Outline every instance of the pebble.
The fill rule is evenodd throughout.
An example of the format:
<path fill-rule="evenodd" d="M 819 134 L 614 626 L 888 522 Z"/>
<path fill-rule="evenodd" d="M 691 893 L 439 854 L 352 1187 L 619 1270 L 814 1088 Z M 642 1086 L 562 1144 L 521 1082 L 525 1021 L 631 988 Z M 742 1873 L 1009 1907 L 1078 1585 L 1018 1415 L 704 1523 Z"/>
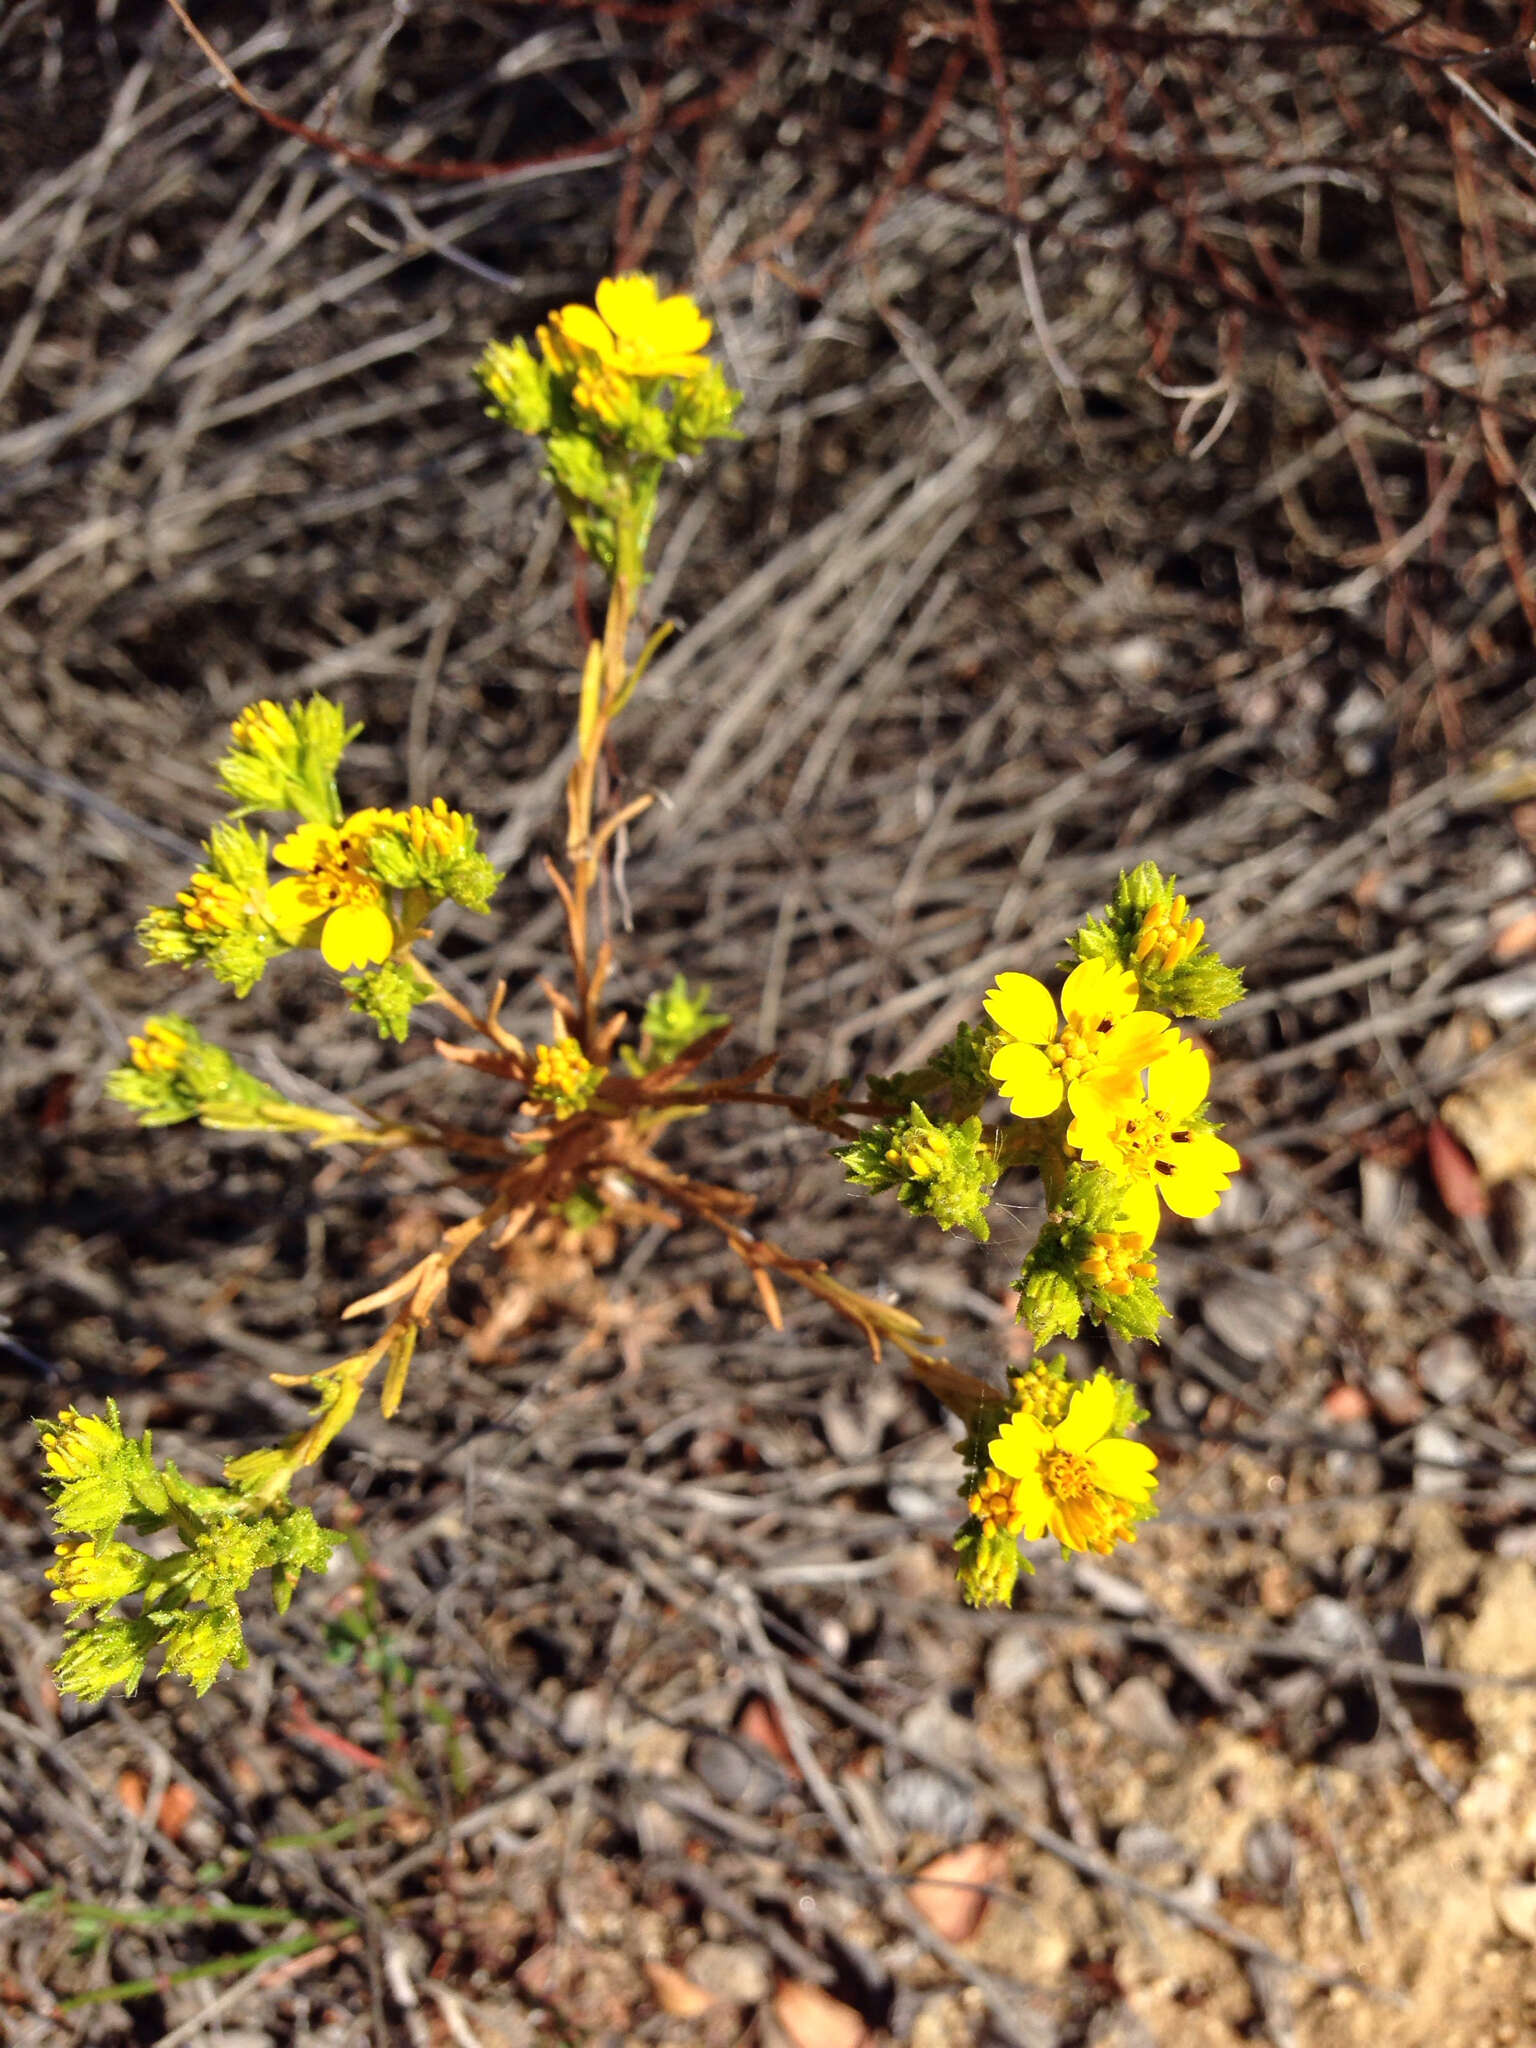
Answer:
<path fill-rule="evenodd" d="M 725 2002 L 741 2006 L 758 2004 L 768 1996 L 771 1986 L 768 1952 L 758 1944 L 745 1942 L 704 1942 L 687 1957 L 685 1974 L 699 1987 Z"/>
<path fill-rule="evenodd" d="M 985 1662 L 984 1683 L 987 1692 L 999 1699 L 1011 1700 L 1029 1691 L 1050 1667 L 1050 1658 L 1035 1640 L 1020 1626 L 1015 1625 L 1005 1630 L 991 1646 Z"/>
<path fill-rule="evenodd" d="M 1451 1331 L 1435 1338 L 1420 1352 L 1417 1363 L 1419 1384 L 1437 1402 L 1448 1405 L 1465 1400 L 1477 1387 L 1483 1376 L 1481 1363 L 1473 1344 L 1462 1333 Z"/>
<path fill-rule="evenodd" d="M 788 1779 L 772 1760 L 752 1746 L 715 1733 L 696 1736 L 688 1751 L 689 1768 L 720 1803 L 748 1813 L 767 1809 L 788 1787 Z"/>
<path fill-rule="evenodd" d="M 975 1802 L 969 1791 L 945 1774 L 921 1765 L 896 1771 L 884 1785 L 882 1796 L 885 1812 L 893 1827 L 903 1834 L 926 1834 L 955 1843 L 967 1839 L 975 1832 L 977 1817 Z"/>
<path fill-rule="evenodd" d="M 1122 1682 L 1102 1708 L 1102 1718 L 1116 1733 L 1151 1748 L 1176 1751 L 1185 1745 L 1186 1732 L 1175 1718 L 1162 1691 L 1149 1676 L 1135 1675 Z"/>
<path fill-rule="evenodd" d="M 1354 1612 L 1348 1603 L 1326 1595 L 1314 1595 L 1300 1604 L 1291 1619 L 1291 1629 L 1296 1635 L 1309 1639 L 1322 1649 L 1341 1652 L 1360 1649 L 1361 1631 Z"/>
<path fill-rule="evenodd" d="M 1254 1823 L 1248 1830 L 1243 1847 L 1244 1866 L 1250 1880 L 1266 1892 L 1285 1893 L 1289 1887 L 1295 1870 L 1296 1844 L 1292 1830 L 1282 1818 L 1268 1818 Z"/>
<path fill-rule="evenodd" d="M 1189 1854 L 1179 1839 L 1166 1830 L 1151 1823 L 1132 1823 L 1120 1829 L 1115 1838 L 1115 1855 L 1118 1862 L 1132 1871 L 1144 1871 L 1160 1865 L 1177 1864 L 1181 1870 L 1190 1862 Z"/>
<path fill-rule="evenodd" d="M 1536 1883 L 1516 1883 L 1502 1886 L 1495 1895 L 1495 1904 L 1499 1919 L 1510 1934 L 1536 1947 Z"/>
<path fill-rule="evenodd" d="M 1100 1565 L 1085 1559 L 1079 1559 L 1073 1563 L 1072 1578 L 1075 1588 L 1108 1613 L 1127 1618 L 1142 1618 L 1154 1611 L 1151 1599 L 1139 1585 Z"/>
<path fill-rule="evenodd" d="M 564 1702 L 559 1719 L 558 1730 L 561 1740 L 574 1749 L 592 1748 L 603 1741 L 607 1726 L 610 1702 L 603 1688 L 593 1687 L 572 1692 Z"/>
<path fill-rule="evenodd" d="M 1375 1245 L 1388 1245 L 1396 1242 L 1413 1204 L 1406 1179 L 1400 1169 L 1383 1160 L 1364 1158 L 1359 1163 L 1361 1222 L 1363 1233 Z"/>
<path fill-rule="evenodd" d="M 1469 1452 L 1456 1434 L 1442 1423 L 1434 1420 L 1427 1420 L 1417 1425 L 1413 1436 L 1414 1464 L 1413 1490 L 1421 1496 L 1440 1496 L 1460 1492 L 1464 1482 L 1459 1468 L 1469 1463 Z"/>
<path fill-rule="evenodd" d="M 1238 1357 L 1254 1365 L 1263 1363 L 1304 1334 L 1312 1318 L 1312 1306 L 1295 1288 L 1256 1275 L 1219 1283 L 1205 1295 L 1201 1312 L 1206 1327 Z"/>
<path fill-rule="evenodd" d="M 925 1489 L 906 1481 L 896 1480 L 887 1486 L 887 1500 L 892 1512 L 904 1521 L 925 1524 L 953 1522 L 955 1512 L 949 1503 L 941 1502 Z"/>

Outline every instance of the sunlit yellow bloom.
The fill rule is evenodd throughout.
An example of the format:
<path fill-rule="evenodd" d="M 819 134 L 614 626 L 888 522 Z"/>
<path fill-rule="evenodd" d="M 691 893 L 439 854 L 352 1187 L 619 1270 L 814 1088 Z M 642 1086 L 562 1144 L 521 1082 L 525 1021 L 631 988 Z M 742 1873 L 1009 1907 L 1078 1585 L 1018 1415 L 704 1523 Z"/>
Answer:
<path fill-rule="evenodd" d="M 1155 1454 L 1145 1445 L 1112 1433 L 1118 1404 L 1117 1387 L 1101 1374 L 1073 1391 L 1064 1418 L 1051 1428 L 1027 1412 L 1010 1416 L 988 1447 L 990 1470 L 970 1506 L 984 1521 L 1034 1541 L 1048 1532 L 1069 1550 L 1108 1552 L 1119 1542 L 1134 1540 L 1134 1523 L 1156 1489 Z"/>
<path fill-rule="evenodd" d="M 541 1045 L 537 1048 L 531 1092 L 537 1097 L 550 1103 L 558 1120 L 564 1120 L 587 1106 L 608 1071 L 590 1062 L 575 1037 L 560 1037 L 553 1045 Z"/>
<path fill-rule="evenodd" d="M 1135 975 L 1096 959 L 1080 963 L 1067 978 L 1062 993 L 1062 1018 L 1059 1025 L 1055 1003 L 1043 984 L 1027 974 L 1002 973 L 984 1001 L 987 1013 L 1009 1039 L 992 1057 L 989 1070 L 1014 1114 L 1028 1119 L 1052 1115 L 1065 1097 L 1075 1112 L 1086 1080 L 1113 1097 L 1132 1097 L 1140 1092 L 1139 1070 L 1161 1057 L 1169 1041 L 1170 1021 L 1150 1011 L 1137 1011 L 1139 993 Z"/>
<path fill-rule="evenodd" d="M 179 893 L 176 900 L 182 911 L 182 922 L 191 932 L 211 934 L 238 930 L 249 921 L 251 909 L 244 891 L 209 870 L 197 870 L 190 878 L 188 889 Z"/>
<path fill-rule="evenodd" d="M 71 1407 L 64 1410 L 56 1419 L 40 1422 L 38 1426 L 45 1464 L 54 1476 L 67 1483 L 96 1471 L 117 1453 L 121 1443 L 120 1435 L 106 1417 L 82 1414 Z"/>
<path fill-rule="evenodd" d="M 231 734 L 234 745 L 241 750 L 279 761 L 290 759 L 299 746 L 299 737 L 288 708 L 272 700 L 261 700 L 243 708 L 232 723 Z"/>
<path fill-rule="evenodd" d="M 179 1068 L 187 1048 L 187 1038 L 157 1018 L 146 1021 L 142 1035 L 131 1035 L 128 1041 L 132 1065 L 143 1073 L 175 1073 Z"/>
<path fill-rule="evenodd" d="M 1213 1212 L 1241 1163 L 1238 1153 L 1212 1131 L 1193 1127 L 1209 1091 L 1209 1061 L 1190 1041 L 1177 1037 L 1166 1055 L 1151 1064 L 1131 1101 L 1088 1093 L 1078 1102 L 1068 1138 L 1086 1160 L 1156 1189 L 1173 1213 L 1193 1219 Z"/>
<path fill-rule="evenodd" d="M 548 328 L 539 329 L 539 338 L 547 358 L 557 370 L 596 366 L 628 379 L 691 379 L 705 368 L 704 350 L 713 328 L 690 297 L 681 294 L 660 298 L 654 280 L 640 273 L 602 280 L 596 288 L 596 309 L 576 303 L 552 312 Z"/>
<path fill-rule="evenodd" d="M 79 1606 L 108 1605 L 141 1588 L 147 1576 L 147 1559 L 126 1545 L 111 1541 L 100 1542 L 90 1537 L 75 1537 L 59 1543 L 55 1548 L 59 1561 L 44 1574 L 55 1587 L 51 1597 L 54 1602 Z"/>
<path fill-rule="evenodd" d="M 296 934 L 323 917 L 320 948 L 326 963 L 339 972 L 379 964 L 391 957 L 396 933 L 385 903 L 384 891 L 363 866 L 371 836 L 397 822 L 390 810 L 372 809 L 354 813 L 337 828 L 311 823 L 302 824 L 273 850 L 277 861 L 303 872 L 280 881 L 270 890 L 265 911 L 278 930 Z"/>
<path fill-rule="evenodd" d="M 1202 919 L 1189 917 L 1186 899 L 1179 894 L 1167 903 L 1155 902 L 1144 913 L 1134 952 L 1134 959 L 1156 971 L 1171 972 L 1190 956 L 1202 942 L 1205 928 Z"/>
<path fill-rule="evenodd" d="M 442 797 L 437 796 L 430 807 L 414 805 L 405 813 L 395 815 L 392 821 L 395 829 L 403 833 L 417 854 L 427 852 L 446 860 L 463 853 L 471 847 L 474 831 L 471 821 L 461 813 L 449 809 Z"/>

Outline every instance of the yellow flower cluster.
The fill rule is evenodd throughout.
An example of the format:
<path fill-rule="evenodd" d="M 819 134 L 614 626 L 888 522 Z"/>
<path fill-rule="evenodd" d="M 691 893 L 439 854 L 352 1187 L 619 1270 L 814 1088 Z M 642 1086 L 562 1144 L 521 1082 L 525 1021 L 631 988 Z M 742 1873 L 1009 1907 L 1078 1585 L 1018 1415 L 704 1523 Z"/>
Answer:
<path fill-rule="evenodd" d="M 83 1414 L 70 1406 L 54 1420 L 43 1421 L 38 1425 L 45 1465 L 54 1478 L 67 1482 L 79 1479 L 99 1470 L 105 1462 L 116 1455 L 122 1437 L 106 1417 Z"/>
<path fill-rule="evenodd" d="M 1178 894 L 1169 902 L 1156 901 L 1145 911 L 1134 949 L 1134 959 L 1158 972 L 1171 973 L 1194 953 L 1203 940 L 1205 928 L 1203 920 L 1189 916 L 1186 899 Z"/>
<path fill-rule="evenodd" d="M 255 754 L 277 761 L 290 760 L 301 742 L 288 707 L 273 700 L 260 700 L 243 708 L 233 722 L 231 729 L 232 744 L 238 750 Z"/>
<path fill-rule="evenodd" d="M 1004 973 L 987 995 L 985 1009 L 1005 1037 L 989 1067 L 1013 1113 L 1024 1118 L 1052 1117 L 1065 1103 L 1070 1115 L 1065 1141 L 1089 1164 L 1104 1167 L 1127 1181 L 1129 1229 L 1114 1235 L 1142 1238 L 1141 1252 L 1151 1243 L 1158 1222 L 1154 1190 L 1174 1213 L 1191 1219 L 1211 1213 L 1240 1163 L 1237 1152 L 1204 1123 L 1201 1114 L 1209 1089 L 1209 1060 L 1161 1014 L 1138 1009 L 1139 987 L 1134 973 L 1093 958 L 1073 969 L 1062 991 L 1062 1017 L 1045 986 L 1026 974 Z M 1193 946 L 1188 925 L 1155 927 L 1170 947 Z"/>
<path fill-rule="evenodd" d="M 1120 1434 L 1115 1427 L 1121 1392 L 1110 1376 L 1103 1374 L 1071 1390 L 1062 1413 L 1059 1400 L 1032 1406 L 1025 1388 L 1023 1405 L 1005 1421 L 987 1448 L 989 1463 L 967 1506 L 987 1537 L 1001 1534 L 1033 1541 L 1049 1533 L 1067 1550 L 1109 1553 L 1120 1542 L 1131 1541 L 1156 1488 L 1156 1457 L 1149 1447 Z"/>
<path fill-rule="evenodd" d="M 573 402 L 612 426 L 624 409 L 633 385 L 664 379 L 688 382 L 707 367 L 703 353 L 713 327 L 691 298 L 680 293 L 662 299 L 652 278 L 639 274 L 603 279 L 596 288 L 596 308 L 573 303 L 556 310 L 536 332 L 547 363 L 556 373 L 576 373 Z"/>
<path fill-rule="evenodd" d="M 442 796 L 437 796 L 429 807 L 414 805 L 405 813 L 378 812 L 379 819 L 401 832 L 417 854 L 429 853 L 445 861 L 454 859 L 473 849 L 474 833 L 470 820 L 460 813 L 449 808 Z"/>
<path fill-rule="evenodd" d="M 188 1045 L 186 1036 L 160 1018 L 150 1018 L 146 1022 L 142 1035 L 131 1035 L 128 1041 L 132 1065 L 143 1074 L 170 1074 L 179 1070 Z"/>
<path fill-rule="evenodd" d="M 552 1105 L 557 1120 L 563 1120 L 575 1114 L 589 1103 L 608 1070 L 593 1065 L 575 1038 L 564 1035 L 552 1045 L 541 1045 L 536 1049 L 534 1074 L 530 1092 L 536 1097 Z"/>

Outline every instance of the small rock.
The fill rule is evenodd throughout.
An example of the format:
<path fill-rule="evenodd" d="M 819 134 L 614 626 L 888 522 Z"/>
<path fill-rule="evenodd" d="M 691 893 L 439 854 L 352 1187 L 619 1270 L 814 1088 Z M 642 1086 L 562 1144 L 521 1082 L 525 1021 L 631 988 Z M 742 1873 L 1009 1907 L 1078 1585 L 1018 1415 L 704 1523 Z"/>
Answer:
<path fill-rule="evenodd" d="M 1117 1861 L 1131 1871 L 1142 1872 L 1161 1865 L 1176 1864 L 1182 1872 L 1189 1862 L 1189 1855 L 1183 1844 L 1167 1830 L 1150 1823 L 1134 1823 L 1121 1828 L 1116 1835 L 1114 1847 Z"/>
<path fill-rule="evenodd" d="M 1021 1626 L 1015 1625 L 1006 1629 L 991 1646 L 986 1658 L 984 1680 L 985 1690 L 996 1698 L 1007 1700 L 1015 1698 L 1030 1690 L 1050 1666 L 1050 1658 L 1040 1646 Z"/>
<path fill-rule="evenodd" d="M 1262 1364 L 1303 1335 L 1313 1317 L 1311 1303 L 1292 1286 L 1255 1274 L 1219 1283 L 1204 1296 L 1202 1315 L 1206 1327 L 1238 1357 L 1252 1364 Z"/>
<path fill-rule="evenodd" d="M 1269 1818 L 1253 1823 L 1245 1837 L 1243 1851 L 1245 1870 L 1250 1880 L 1266 1892 L 1282 1894 L 1288 1890 L 1294 1874 L 1296 1857 L 1295 1838 L 1289 1825 L 1281 1818 Z"/>
<path fill-rule="evenodd" d="M 973 1723 L 954 1709 L 941 1694 L 932 1693 L 904 1715 L 900 1724 L 901 1733 L 917 1747 L 951 1763 L 967 1767 L 976 1759 L 977 1735 Z"/>
<path fill-rule="evenodd" d="M 966 1840 L 974 1831 L 977 1818 L 973 1795 L 947 1775 L 922 1765 L 897 1771 L 883 1787 L 883 1806 L 892 1826 L 902 1833 L 934 1835 L 949 1841 Z"/>
<path fill-rule="evenodd" d="M 1461 1333 L 1452 1331 L 1435 1338 L 1420 1352 L 1417 1363 L 1419 1383 L 1434 1401 L 1448 1405 L 1465 1400 L 1477 1387 L 1483 1376 L 1480 1360 L 1472 1343 Z"/>
<path fill-rule="evenodd" d="M 1536 1883 L 1520 1883 L 1503 1885 L 1495 1895 L 1495 1906 L 1500 1920 L 1509 1933 L 1531 1945 L 1536 1947 Z"/>
<path fill-rule="evenodd" d="M 1395 1244 L 1401 1235 L 1401 1227 L 1413 1205 L 1406 1177 L 1398 1168 L 1383 1160 L 1364 1158 L 1359 1163 L 1362 1230 L 1374 1245 Z"/>
<path fill-rule="evenodd" d="M 1109 1683 L 1092 1662 L 1084 1656 L 1072 1659 L 1070 1668 L 1075 1689 L 1084 1706 L 1094 1713 L 1103 1710 L 1112 1695 Z"/>
<path fill-rule="evenodd" d="M 1431 1419 L 1418 1424 L 1413 1435 L 1414 1465 L 1413 1490 L 1422 1496 L 1440 1496 L 1458 1492 L 1465 1483 L 1459 1469 L 1469 1463 L 1469 1453 L 1459 1438 L 1442 1423 Z"/>
<path fill-rule="evenodd" d="M 1292 1618 L 1291 1627 L 1294 1633 L 1313 1642 L 1320 1648 L 1337 1652 L 1358 1651 L 1361 1644 L 1361 1630 L 1354 1612 L 1347 1603 L 1325 1595 L 1316 1595 L 1301 1603 Z"/>
<path fill-rule="evenodd" d="M 1162 1691 L 1149 1676 L 1134 1675 L 1123 1682 L 1104 1705 L 1101 1716 L 1117 1733 L 1151 1748 L 1174 1750 L 1182 1748 L 1186 1740 L 1185 1732 L 1173 1715 Z"/>
<path fill-rule="evenodd" d="M 894 1480 L 887 1486 L 887 1498 L 891 1511 L 902 1520 L 922 1524 L 953 1522 L 955 1511 L 946 1503 L 941 1503 L 931 1492 L 908 1481 Z"/>
<path fill-rule="evenodd" d="M 768 1996 L 771 1986 L 768 1952 L 758 1944 L 747 1942 L 704 1942 L 686 1958 L 686 1975 L 700 1988 L 727 2003 L 744 2006 L 757 2004 Z"/>
<path fill-rule="evenodd" d="M 563 1704 L 558 1725 L 561 1740 L 574 1750 L 597 1746 L 605 1738 L 610 1702 L 603 1688 L 593 1687 L 571 1693 Z"/>
<path fill-rule="evenodd" d="M 1153 1612 L 1153 1602 L 1140 1586 L 1112 1571 L 1086 1559 L 1079 1559 L 1072 1566 L 1072 1578 L 1074 1587 L 1107 1612 L 1126 1618 L 1141 1618 Z"/>
<path fill-rule="evenodd" d="M 1394 1427 L 1403 1427 L 1420 1419 L 1424 1411 L 1424 1401 L 1421 1393 L 1401 1368 L 1391 1364 L 1382 1364 L 1371 1369 L 1367 1375 L 1368 1390 L 1377 1411 L 1384 1420 Z"/>
<path fill-rule="evenodd" d="M 1157 2041 L 1145 2022 L 1129 2005 L 1122 2002 L 1116 2006 L 1102 2009 L 1094 2016 L 1086 2035 L 1086 2048 L 1158 2048 Z"/>
<path fill-rule="evenodd" d="M 745 1812 L 759 1812 L 773 1804 L 788 1788 L 789 1779 L 768 1756 L 753 1745 L 716 1734 L 696 1736 L 688 1751 L 689 1767 L 715 1799 L 723 1804 Z"/>

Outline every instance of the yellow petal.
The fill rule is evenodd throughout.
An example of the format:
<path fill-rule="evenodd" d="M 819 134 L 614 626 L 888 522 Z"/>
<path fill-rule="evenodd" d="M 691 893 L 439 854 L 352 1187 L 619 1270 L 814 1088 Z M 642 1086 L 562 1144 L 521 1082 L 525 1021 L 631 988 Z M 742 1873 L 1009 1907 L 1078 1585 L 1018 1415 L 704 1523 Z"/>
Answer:
<path fill-rule="evenodd" d="M 1056 1006 L 1048 990 L 1034 977 L 1015 972 L 1006 972 L 999 975 L 996 983 L 984 999 L 984 1008 L 993 1021 L 1014 1040 L 1041 1046 L 1055 1036 L 1057 1018 Z"/>
<path fill-rule="evenodd" d="M 1011 1043 L 999 1049 L 991 1062 L 990 1073 L 999 1084 L 999 1090 L 1015 1115 L 1026 1118 L 1044 1117 L 1053 1113 L 1063 1098 L 1062 1076 L 1037 1046 Z"/>
<path fill-rule="evenodd" d="M 1037 1470 L 1020 1477 L 1015 1497 L 1015 1509 L 1024 1518 L 1020 1534 L 1025 1540 L 1036 1541 L 1043 1535 L 1051 1517 L 1051 1504 Z"/>
<path fill-rule="evenodd" d="M 1086 1115 L 1089 1121 L 1112 1125 L 1126 1117 L 1136 1115 L 1145 1105 L 1145 1093 L 1141 1071 L 1137 1068 L 1098 1063 L 1073 1080 L 1068 1089 L 1068 1099 L 1075 1117 Z"/>
<path fill-rule="evenodd" d="M 301 869 L 309 869 L 334 838 L 329 828 L 315 823 L 306 823 L 300 825 L 274 848 L 274 858 L 284 866 Z"/>
<path fill-rule="evenodd" d="M 1112 967 L 1101 958 L 1081 962 L 1067 978 L 1062 994 L 1062 1013 L 1080 1029 L 1093 1029 L 1100 1020 L 1116 1021 L 1129 1016 L 1137 1008 L 1139 989 L 1135 975 L 1129 971 Z"/>
<path fill-rule="evenodd" d="M 1155 1238 L 1161 1216 L 1156 1190 L 1148 1180 L 1130 1182 L 1123 1191 L 1116 1227 L 1137 1234 L 1149 1245 Z"/>
<path fill-rule="evenodd" d="M 1212 1213 L 1231 1182 L 1216 1153 L 1231 1153 L 1232 1149 L 1216 1139 L 1197 1135 L 1181 1146 L 1170 1162 L 1159 1161 L 1155 1183 L 1169 1209 L 1181 1217 L 1195 1219 Z"/>
<path fill-rule="evenodd" d="M 560 309 L 550 318 L 561 340 L 572 348 L 588 350 L 604 362 L 612 362 L 615 357 L 614 339 L 603 319 L 590 306 L 571 304 Z M 599 287 L 599 300 L 603 296 Z"/>
<path fill-rule="evenodd" d="M 381 963 L 389 957 L 394 945 L 394 926 L 380 904 L 346 905 L 333 911 L 327 919 L 322 933 L 321 952 L 328 965 L 339 972 Z"/>
<path fill-rule="evenodd" d="M 712 324 L 689 297 L 679 294 L 660 301 L 648 330 L 648 338 L 656 351 L 675 357 L 690 356 L 700 351 L 707 345 L 712 333 Z"/>
<path fill-rule="evenodd" d="M 1051 1434 L 1032 1416 L 1021 1413 L 1009 1418 L 989 1445 L 988 1454 L 990 1463 L 1005 1476 L 1021 1480 L 1038 1473 L 1040 1458 L 1051 1445 Z"/>
<path fill-rule="evenodd" d="M 1092 1445 L 1085 1454 L 1096 1480 L 1103 1489 L 1122 1500 L 1137 1504 L 1149 1499 L 1156 1487 L 1155 1470 L 1156 1456 L 1146 1444 L 1122 1438 L 1110 1438 Z"/>
<path fill-rule="evenodd" d="M 1083 1452 L 1104 1437 L 1113 1423 L 1117 1399 L 1114 1385 L 1102 1373 L 1076 1389 L 1072 1396 L 1066 1415 L 1053 1434 L 1057 1449 L 1073 1452 Z"/>
<path fill-rule="evenodd" d="M 600 280 L 595 293 L 597 310 L 615 336 L 622 340 L 649 339 L 658 307 L 658 293 L 654 281 L 643 273 Z"/>
<path fill-rule="evenodd" d="M 327 906 L 317 898 L 310 878 L 306 875 L 282 878 L 272 886 L 265 900 L 264 912 L 268 922 L 281 932 L 296 934 L 313 921 Z"/>
<path fill-rule="evenodd" d="M 1166 1056 L 1153 1062 L 1147 1071 L 1147 1097 L 1152 1107 L 1162 1110 L 1175 1122 L 1187 1121 L 1203 1104 L 1209 1092 L 1210 1070 L 1207 1056 L 1188 1040 L 1180 1039 Z"/>

